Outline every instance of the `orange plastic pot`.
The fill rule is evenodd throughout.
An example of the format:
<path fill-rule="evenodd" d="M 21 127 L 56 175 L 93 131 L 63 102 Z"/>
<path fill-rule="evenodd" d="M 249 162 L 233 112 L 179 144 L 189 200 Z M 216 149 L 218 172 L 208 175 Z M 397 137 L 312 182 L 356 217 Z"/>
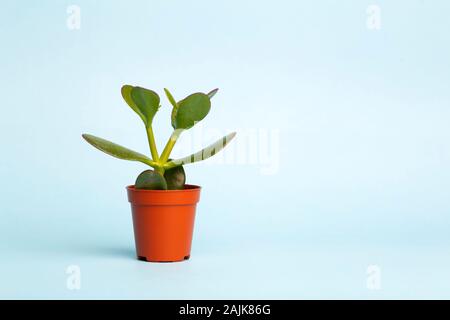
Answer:
<path fill-rule="evenodd" d="M 181 261 L 189 259 L 190 255 L 196 207 L 200 197 L 200 187 L 193 185 L 185 185 L 185 190 L 139 190 L 132 186 L 127 186 L 128 199 L 131 204 L 135 239 L 136 251 L 138 259 L 151 262 L 172 262 Z"/>

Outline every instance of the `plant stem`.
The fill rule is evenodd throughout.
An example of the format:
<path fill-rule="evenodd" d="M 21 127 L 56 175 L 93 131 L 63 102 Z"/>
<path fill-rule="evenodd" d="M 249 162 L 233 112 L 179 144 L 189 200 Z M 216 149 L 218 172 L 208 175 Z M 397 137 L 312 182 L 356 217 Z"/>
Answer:
<path fill-rule="evenodd" d="M 174 146 L 176 142 L 182 131 L 183 130 L 177 129 L 172 132 L 172 133 L 163 151 L 159 160 L 160 165 L 164 165 L 167 161 Z"/>
<path fill-rule="evenodd" d="M 159 173 L 164 176 L 165 170 L 163 167 L 159 166 L 157 166 L 156 168 L 155 166 L 155 171 Z"/>
<path fill-rule="evenodd" d="M 152 157 L 152 160 L 156 162 L 159 162 L 159 158 L 156 145 L 153 131 L 151 126 L 147 127 L 146 128 L 148 140 L 149 145 Z"/>
<path fill-rule="evenodd" d="M 158 163 L 151 160 L 149 161 L 141 161 L 144 163 L 150 166 L 151 167 L 155 168 L 156 171 L 156 168 L 160 167 L 160 165 Z"/>
<path fill-rule="evenodd" d="M 170 161 L 166 162 L 163 166 L 164 170 L 168 170 L 173 168 L 177 166 L 173 161 Z"/>

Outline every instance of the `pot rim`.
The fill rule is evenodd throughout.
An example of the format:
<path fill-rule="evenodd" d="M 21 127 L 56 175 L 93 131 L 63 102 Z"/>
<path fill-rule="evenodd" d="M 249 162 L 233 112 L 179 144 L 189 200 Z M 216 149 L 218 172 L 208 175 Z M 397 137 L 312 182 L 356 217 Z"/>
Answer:
<path fill-rule="evenodd" d="M 155 190 L 137 189 L 136 190 L 135 185 L 127 185 L 126 189 L 133 192 L 146 193 L 182 193 L 197 192 L 201 190 L 201 186 L 189 184 L 185 184 L 185 188 L 188 187 L 187 189 L 175 190 Z"/>

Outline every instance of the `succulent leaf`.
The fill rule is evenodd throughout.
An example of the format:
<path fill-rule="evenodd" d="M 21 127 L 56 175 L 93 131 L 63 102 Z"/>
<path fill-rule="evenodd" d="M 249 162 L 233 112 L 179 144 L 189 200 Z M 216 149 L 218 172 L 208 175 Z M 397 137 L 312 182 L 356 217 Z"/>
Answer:
<path fill-rule="evenodd" d="M 172 168 L 181 165 L 197 162 L 208 159 L 210 157 L 216 154 L 224 148 L 235 136 L 236 132 L 235 132 L 223 137 L 207 147 L 195 153 L 183 158 L 169 161 L 165 166 L 166 169 Z"/>
<path fill-rule="evenodd" d="M 188 129 L 194 126 L 198 122 L 205 118 L 209 112 L 211 107 L 211 102 L 209 96 L 203 93 L 194 93 L 182 100 L 177 103 L 177 107 L 174 107 L 172 111 L 172 125 L 174 129 Z"/>
<path fill-rule="evenodd" d="M 155 171 L 151 170 L 146 170 L 141 173 L 137 178 L 135 184 L 135 189 L 154 190 L 167 190 L 167 184 L 165 178 L 159 173 Z"/>
<path fill-rule="evenodd" d="M 96 148 L 114 157 L 125 160 L 134 161 L 138 161 L 150 165 L 154 164 L 152 160 L 146 156 L 142 154 L 109 141 L 89 134 L 83 134 L 82 137 L 90 144 Z"/>
<path fill-rule="evenodd" d="M 186 177 L 185 172 L 183 166 L 179 166 L 175 167 L 165 171 L 164 175 L 165 181 L 166 179 L 168 189 L 171 190 L 179 190 L 183 189 L 186 181 Z"/>
<path fill-rule="evenodd" d="M 157 93 L 154 92 L 154 91 L 139 87 L 135 87 L 128 85 L 124 85 L 121 90 L 122 96 L 126 102 L 140 117 L 144 123 L 147 127 L 151 126 L 154 117 L 159 108 L 160 104 L 160 99 Z"/>

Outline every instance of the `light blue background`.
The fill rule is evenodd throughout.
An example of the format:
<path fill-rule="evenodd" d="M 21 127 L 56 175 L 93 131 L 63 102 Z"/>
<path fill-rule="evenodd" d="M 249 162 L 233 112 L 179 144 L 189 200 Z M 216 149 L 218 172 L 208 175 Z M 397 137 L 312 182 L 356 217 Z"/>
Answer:
<path fill-rule="evenodd" d="M 2 153 L 0 160 L 0 298 L 182 298 L 450 298 L 450 125 L 449 2 L 408 0 L 386 1 L 215 1 L 31 1 L 3 0 L 0 5 L 0 75 L 1 100 L 0 134 Z M 187 167 L 189 182 L 202 185 L 191 260 L 176 264 L 150 264 L 135 260 L 131 217 L 124 189 L 145 166 L 107 157 L 88 146 L 79 136 L 86 131 L 146 153 L 148 147 L 140 119 L 121 101 L 120 86 L 126 83 L 157 89 L 168 87 L 180 98 L 194 91 L 220 88 L 204 126 L 226 132 L 250 129 L 279 130 L 279 170 L 274 175 L 262 175 L 259 165 L 198 164 Z M 164 107 L 154 120 L 160 149 L 170 133 L 168 104 L 164 101 Z M 66 289 L 66 267 L 77 264 L 81 269 L 81 290 L 73 291 Z M 67 8 L 71 3 L 81 6 L 81 30 L 70 31 L 66 26 Z M 373 3 L 381 7 L 381 31 L 366 28 L 367 7 Z M 367 266 L 378 265 L 381 269 L 381 290 L 367 290 Z"/>

